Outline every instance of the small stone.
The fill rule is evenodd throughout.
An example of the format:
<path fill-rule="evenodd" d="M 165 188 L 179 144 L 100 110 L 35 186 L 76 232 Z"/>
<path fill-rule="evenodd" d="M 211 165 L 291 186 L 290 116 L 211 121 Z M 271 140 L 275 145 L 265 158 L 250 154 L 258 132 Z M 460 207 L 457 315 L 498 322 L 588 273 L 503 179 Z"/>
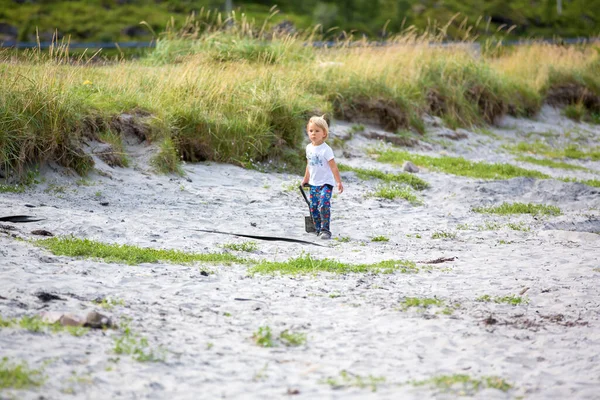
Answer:
<path fill-rule="evenodd" d="M 419 172 L 419 168 L 413 163 L 409 161 L 405 161 L 403 164 L 402 169 L 407 172 L 412 173 L 417 173 Z"/>
<path fill-rule="evenodd" d="M 100 205 L 104 206 L 108 206 L 109 204 L 109 202 L 107 201 L 103 201 L 99 203 L 101 204 Z"/>
<path fill-rule="evenodd" d="M 76 327 L 79 326 L 83 326 L 85 322 L 82 318 L 76 315 L 70 314 L 64 314 L 60 317 L 59 321 L 61 325 L 66 326 L 72 326 Z"/>
<path fill-rule="evenodd" d="M 92 328 L 99 329 L 106 327 L 112 327 L 113 325 L 111 319 L 108 317 L 95 311 L 92 311 L 87 314 L 84 326 Z"/>
<path fill-rule="evenodd" d="M 43 236 L 47 236 L 51 237 L 55 235 L 54 234 L 46 230 L 40 229 L 42 230 L 37 230 L 31 231 L 31 234 L 36 235 Z"/>

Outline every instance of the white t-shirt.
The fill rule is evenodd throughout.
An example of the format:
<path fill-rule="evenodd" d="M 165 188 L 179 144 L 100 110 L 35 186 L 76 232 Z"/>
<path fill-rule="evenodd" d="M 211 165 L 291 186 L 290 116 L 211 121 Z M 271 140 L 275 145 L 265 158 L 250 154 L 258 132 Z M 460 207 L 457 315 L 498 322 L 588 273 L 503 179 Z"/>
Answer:
<path fill-rule="evenodd" d="M 309 184 L 313 186 L 320 186 L 327 184 L 335 186 L 335 182 L 333 174 L 329 165 L 330 160 L 334 159 L 334 155 L 332 149 L 325 143 L 315 147 L 311 142 L 306 147 L 306 155 L 308 168 L 310 176 L 309 180 Z"/>

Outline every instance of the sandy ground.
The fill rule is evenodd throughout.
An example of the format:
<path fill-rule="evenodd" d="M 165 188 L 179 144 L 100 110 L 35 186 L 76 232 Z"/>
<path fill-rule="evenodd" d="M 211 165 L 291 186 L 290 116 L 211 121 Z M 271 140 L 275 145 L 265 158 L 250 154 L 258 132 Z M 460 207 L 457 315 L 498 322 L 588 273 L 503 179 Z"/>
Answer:
<path fill-rule="evenodd" d="M 262 172 L 213 163 L 184 165 L 185 177 L 151 174 L 147 161 L 151 148 L 131 145 L 132 168 L 110 168 L 97 159 L 97 171 L 84 180 L 52 165 L 40 172 L 43 182 L 21 194 L 0 194 L 0 216 L 24 214 L 46 218 L 40 222 L 25 224 L 2 223 L 15 229 L 0 229 L 0 316 L 5 319 L 54 311 L 84 315 L 94 309 L 129 327 L 162 356 L 160 362 L 140 362 L 114 352 L 115 342 L 123 330 L 92 330 L 80 338 L 64 333 L 34 333 L 18 328 L 0 328 L 0 356 L 43 370 L 47 378 L 42 387 L 28 390 L 0 389 L 0 398 L 175 399 L 221 398 L 378 399 L 451 399 L 462 394 L 456 385 L 450 392 L 434 386 L 409 384 L 443 375 L 465 374 L 475 379 L 496 375 L 513 386 L 506 392 L 488 388 L 473 393 L 476 399 L 600 399 L 600 189 L 577 183 L 519 178 L 497 181 L 484 181 L 423 170 L 417 174 L 432 186 L 419 194 L 424 204 L 416 207 L 403 200 L 384 200 L 366 196 L 378 186 L 378 180 L 360 180 L 351 172 L 342 173 L 346 191 L 333 199 L 332 241 L 324 242 L 304 232 L 306 206 L 296 188 L 301 176 Z M 326 245 L 322 247 L 282 242 L 257 241 L 258 249 L 251 253 L 233 252 L 242 257 L 282 261 L 306 254 L 352 263 L 370 263 L 393 258 L 418 262 L 420 273 L 278 276 L 248 275 L 248 266 L 149 264 L 131 266 L 55 255 L 19 238 L 40 239 L 29 233 L 35 229 L 103 242 L 196 252 L 224 252 L 223 244 L 247 242 L 245 238 L 194 231 L 200 229 L 297 238 Z M 442 137 L 453 132 L 430 121 L 427 138 L 411 151 L 432 154 L 460 155 L 468 159 L 511 163 L 558 177 L 599 179 L 600 162 L 572 160 L 589 171 L 567 171 L 518 162 L 500 145 L 536 139 L 598 144 L 600 127 L 573 123 L 546 107 L 536 120 L 505 119 L 486 134 L 462 130 L 469 137 L 455 142 Z M 492 216 L 473 212 L 471 207 L 519 201 L 560 206 L 564 214 L 558 217 Z M 339 164 L 399 172 L 401 167 L 379 163 L 365 150 L 382 144 L 357 135 L 343 147 L 334 149 Z M 260 348 L 251 337 L 262 326 L 270 327 L 275 338 L 284 330 L 307 334 L 306 343 L 297 347 Z M 447 316 L 438 308 L 402 311 L 401 302 L 408 297 L 439 298 L 456 310 Z M 475 301 L 481 296 L 520 296 L 529 302 L 519 305 Z M 332 137 L 345 135 L 353 124 L 338 122 L 332 128 Z M 41 291 L 58 295 L 63 299 L 44 303 L 35 295 Z M 120 303 L 107 311 L 93 302 L 100 297 Z M 442 231 L 457 234 L 453 239 L 432 239 L 432 234 Z M 521 223 L 530 231 L 510 230 L 507 223 Z M 442 257 L 455 259 L 438 265 L 426 262 Z M 371 242 L 373 236 L 389 237 L 389 242 Z"/>

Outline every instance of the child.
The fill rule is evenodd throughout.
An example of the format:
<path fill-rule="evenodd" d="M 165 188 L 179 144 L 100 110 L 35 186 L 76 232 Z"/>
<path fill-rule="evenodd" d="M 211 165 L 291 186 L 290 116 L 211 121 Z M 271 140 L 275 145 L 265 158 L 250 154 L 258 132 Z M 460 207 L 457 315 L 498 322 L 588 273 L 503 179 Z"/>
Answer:
<path fill-rule="evenodd" d="M 328 124 L 323 117 L 312 116 L 307 125 L 307 133 L 311 143 L 307 145 L 306 149 L 307 165 L 304 177 L 302 181 L 302 185 L 310 184 L 311 212 L 314 221 L 317 234 L 321 239 L 326 240 L 331 239 L 330 224 L 330 203 L 333 187 L 336 183 L 339 193 L 343 193 L 343 187 L 339 171 L 334 159 L 334 155 L 332 150 L 325 142 L 328 135 Z"/>

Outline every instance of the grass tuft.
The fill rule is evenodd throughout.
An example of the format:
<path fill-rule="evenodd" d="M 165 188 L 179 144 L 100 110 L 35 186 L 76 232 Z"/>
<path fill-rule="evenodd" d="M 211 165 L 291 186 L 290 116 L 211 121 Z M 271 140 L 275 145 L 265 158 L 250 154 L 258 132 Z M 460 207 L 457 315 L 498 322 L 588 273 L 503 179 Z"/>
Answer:
<path fill-rule="evenodd" d="M 389 238 L 385 236 L 383 236 L 379 235 L 381 236 L 376 236 L 371 239 L 372 242 L 389 242 Z"/>
<path fill-rule="evenodd" d="M 253 335 L 252 337 L 256 344 L 261 347 L 266 347 L 268 348 L 276 346 L 273 337 L 270 326 L 261 326 Z"/>
<path fill-rule="evenodd" d="M 555 206 L 549 205 L 525 203 L 506 203 L 506 202 L 498 206 L 492 207 L 474 207 L 472 210 L 479 213 L 486 213 L 503 215 L 522 214 L 540 215 L 557 216 L 562 214 L 560 208 Z"/>
<path fill-rule="evenodd" d="M 374 192 L 370 192 L 369 196 L 391 200 L 398 198 L 406 200 L 413 205 L 422 205 L 423 201 L 417 197 L 411 189 L 407 186 L 401 186 L 393 183 L 391 184 L 387 184 L 379 185 Z"/>
<path fill-rule="evenodd" d="M 250 252 L 250 253 L 255 251 L 259 248 L 258 247 L 257 243 L 253 241 L 245 241 L 247 242 L 239 243 L 229 243 L 222 245 L 222 247 L 230 250 L 244 252 Z"/>
<path fill-rule="evenodd" d="M 0 361 L 0 389 L 12 388 L 15 389 L 27 389 L 33 387 L 41 386 L 44 382 L 45 378 L 42 370 L 30 369 L 25 362 L 20 363 L 16 363 L 9 361 L 8 357 L 3 357 Z"/>
<path fill-rule="evenodd" d="M 317 260 L 307 254 L 303 256 L 283 262 L 273 262 L 263 261 L 257 264 L 250 269 L 250 273 L 255 274 L 273 274 L 277 273 L 286 274 L 316 274 L 320 272 L 326 272 L 339 274 L 352 273 L 392 273 L 396 271 L 403 273 L 418 273 L 419 269 L 414 262 L 403 260 L 387 260 L 372 264 L 348 264 L 329 259 Z"/>
<path fill-rule="evenodd" d="M 143 263 L 155 263 L 161 261 L 165 261 L 173 263 L 186 264 L 196 262 L 221 263 L 226 264 L 238 262 L 243 262 L 244 260 L 230 254 L 212 253 L 205 254 L 195 253 L 187 253 L 177 250 L 167 250 L 148 248 L 141 248 L 136 246 L 128 245 L 107 244 L 87 239 L 79 239 L 72 237 L 57 237 L 36 241 L 35 244 L 48 249 L 54 254 L 75 257 L 98 258 L 111 263 L 123 263 L 131 265 L 137 265 Z"/>
<path fill-rule="evenodd" d="M 402 301 L 400 305 L 404 312 L 410 308 L 416 308 L 424 310 L 432 306 L 436 307 L 440 307 L 444 306 L 444 301 L 436 298 L 427 298 L 407 297 Z"/>
<path fill-rule="evenodd" d="M 295 332 L 291 332 L 288 330 L 283 330 L 279 336 L 279 340 L 285 345 L 291 347 L 296 347 L 305 344 L 308 336 L 304 333 Z"/>
<path fill-rule="evenodd" d="M 412 382 L 413 385 L 418 386 L 422 386 L 424 385 L 437 387 L 445 392 L 450 392 L 455 394 L 472 395 L 483 389 L 490 388 L 506 392 L 512 388 L 512 385 L 508 383 L 503 379 L 495 376 L 483 377 L 479 379 L 470 377 L 469 375 L 461 374 L 455 374 L 453 375 L 444 375 L 438 376 L 425 380 Z"/>
<path fill-rule="evenodd" d="M 483 295 L 476 299 L 477 302 L 493 302 L 498 304 L 503 303 L 509 304 L 514 306 L 522 304 L 526 304 L 530 301 L 526 298 L 512 295 L 508 296 L 502 296 L 492 297 L 489 295 Z"/>
<path fill-rule="evenodd" d="M 114 352 L 119 355 L 124 354 L 131 355 L 134 360 L 141 362 L 160 362 L 164 361 L 164 349 L 160 348 L 156 349 L 151 348 L 147 339 L 138 335 L 133 333 L 127 323 L 121 323 L 123 329 L 121 337 L 115 338 Z"/>
<path fill-rule="evenodd" d="M 89 328 L 74 326 L 64 326 L 58 322 L 53 324 L 45 322 L 38 316 L 24 316 L 19 319 L 3 319 L 0 315 L 0 328 L 5 328 L 18 327 L 25 330 L 36 333 L 50 331 L 51 333 L 66 332 L 74 336 L 79 337 L 84 335 L 89 332 Z"/>
<path fill-rule="evenodd" d="M 453 232 L 439 231 L 437 231 L 433 233 L 431 237 L 433 239 L 455 239 L 457 235 Z"/>
<path fill-rule="evenodd" d="M 347 387 L 356 387 L 362 389 L 369 387 L 373 393 L 377 390 L 377 385 L 385 382 L 386 380 L 384 376 L 379 377 L 371 375 L 365 377 L 342 370 L 339 375 L 339 378 L 329 377 L 323 382 L 328 384 L 335 389 L 341 389 Z"/>

